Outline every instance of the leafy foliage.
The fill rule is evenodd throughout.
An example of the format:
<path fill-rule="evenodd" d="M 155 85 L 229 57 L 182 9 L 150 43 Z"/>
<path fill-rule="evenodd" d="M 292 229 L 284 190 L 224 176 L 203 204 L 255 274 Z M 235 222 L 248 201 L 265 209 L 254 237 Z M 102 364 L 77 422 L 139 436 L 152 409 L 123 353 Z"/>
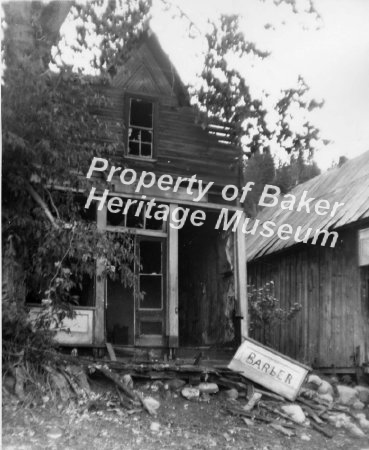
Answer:
<path fill-rule="evenodd" d="M 55 54 L 55 59 L 51 58 L 52 39 L 40 27 L 38 6 L 33 12 L 32 38 L 26 47 L 20 47 L 10 34 L 11 26 L 5 30 L 3 52 L 6 68 L 3 80 L 2 113 L 3 175 L 3 254 L 10 264 L 18 264 L 27 290 L 37 292 L 45 307 L 38 324 L 48 328 L 51 321 L 72 315 L 72 306 L 75 302 L 74 289 L 80 287 L 84 275 L 95 276 L 97 260 L 104 264 L 104 273 L 131 286 L 134 281 L 134 250 L 131 236 L 99 232 L 95 222 L 91 222 L 84 207 L 83 194 L 90 187 L 84 176 L 93 157 L 103 155 L 113 160 L 123 145 L 98 113 L 110 101 L 103 88 L 109 84 L 108 66 L 113 60 L 113 52 L 119 60 L 124 57 L 123 42 L 134 41 L 135 31 L 144 21 L 151 3 L 130 1 L 125 11 L 114 14 L 115 9 L 120 7 L 122 2 L 107 2 L 105 15 L 93 15 L 93 8 L 103 8 L 105 2 L 98 1 L 75 7 L 73 11 L 85 20 L 84 25 L 94 23 L 102 43 L 101 60 L 95 60 L 95 69 L 100 69 L 94 76 L 76 73 Z M 10 335 L 17 328 L 30 329 L 21 310 L 25 306 L 13 297 L 5 308 L 3 322 Z M 79 48 L 87 49 L 89 44 L 80 26 Z M 52 72 L 47 68 L 50 61 L 58 68 L 57 72 Z M 103 27 L 106 14 L 112 19 Z M 4 18 L 12 24 L 12 16 Z M 115 127 L 121 127 L 122 123 L 116 122 Z M 20 336 L 13 333 L 16 340 Z M 116 44 L 112 52 L 112 43 Z"/>
<path fill-rule="evenodd" d="M 301 304 L 295 303 L 287 309 L 280 306 L 279 300 L 275 297 L 274 290 L 274 282 L 272 281 L 258 289 L 253 286 L 249 286 L 248 296 L 250 321 L 250 330 L 253 335 L 257 332 L 262 334 L 262 342 L 268 345 L 271 345 L 271 335 L 272 329 L 278 325 L 292 320 L 301 309 Z"/>

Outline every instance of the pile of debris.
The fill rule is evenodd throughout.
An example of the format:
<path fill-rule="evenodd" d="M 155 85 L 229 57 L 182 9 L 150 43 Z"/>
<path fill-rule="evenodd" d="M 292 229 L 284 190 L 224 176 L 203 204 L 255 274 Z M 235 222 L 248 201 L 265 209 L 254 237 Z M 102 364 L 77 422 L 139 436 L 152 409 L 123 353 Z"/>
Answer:
<path fill-rule="evenodd" d="M 115 410 L 123 408 L 129 415 L 144 411 L 154 416 L 159 413 L 161 402 L 173 395 L 181 396 L 187 400 L 197 402 L 210 402 L 212 396 L 220 395 L 225 399 L 223 403 L 225 412 L 240 417 L 249 427 L 256 422 L 266 423 L 288 437 L 303 433 L 309 429 L 314 429 L 326 437 L 333 437 L 335 428 L 343 428 L 351 435 L 357 437 L 367 437 L 369 433 L 369 421 L 367 417 L 369 410 L 369 386 L 358 386 L 352 387 L 340 384 L 336 378 L 324 379 L 314 374 L 308 375 L 298 394 L 292 401 L 249 380 L 239 371 L 221 366 L 210 367 L 196 364 L 182 364 L 178 362 L 142 362 L 130 363 L 119 361 L 94 360 L 61 355 L 57 370 L 50 368 L 50 382 L 63 401 L 76 400 L 89 411 L 105 409 L 109 403 Z M 115 386 L 114 401 L 105 395 L 96 395 L 90 388 L 90 383 L 98 379 L 107 379 Z M 157 399 L 153 393 L 161 393 Z"/>
<path fill-rule="evenodd" d="M 146 388 L 152 391 L 175 392 L 190 401 L 210 401 L 211 396 L 223 392 L 227 400 L 225 409 L 231 414 L 244 418 L 245 423 L 250 425 L 255 421 L 267 423 L 286 436 L 294 436 L 299 429 L 312 428 L 329 438 L 333 437 L 333 427 L 346 429 L 352 436 L 361 437 L 369 436 L 369 423 L 363 410 L 369 408 L 369 387 L 361 386 L 351 387 L 339 384 L 335 378 L 329 382 L 316 375 L 309 375 L 294 403 L 279 395 L 259 387 L 254 383 L 247 380 L 243 375 L 225 367 L 212 367 L 192 365 L 176 365 L 171 363 L 159 364 L 125 364 L 116 362 L 103 365 L 90 364 L 89 369 L 107 377 L 115 383 L 122 396 L 122 405 L 136 412 L 141 408 L 146 409 L 151 415 L 156 413 L 161 404 L 151 396 L 146 398 L 133 388 L 134 384 L 141 385 L 143 380 Z"/>

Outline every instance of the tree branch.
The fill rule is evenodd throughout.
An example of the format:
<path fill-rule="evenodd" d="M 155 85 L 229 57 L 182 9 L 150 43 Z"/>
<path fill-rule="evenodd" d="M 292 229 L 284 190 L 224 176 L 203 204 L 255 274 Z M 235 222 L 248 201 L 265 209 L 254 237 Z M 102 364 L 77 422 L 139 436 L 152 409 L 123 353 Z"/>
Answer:
<path fill-rule="evenodd" d="M 42 209 L 54 228 L 59 230 L 59 226 L 57 223 L 54 217 L 51 213 L 48 207 L 41 197 L 40 196 L 35 190 L 30 183 L 26 183 L 26 189 L 31 196 L 34 200 Z"/>

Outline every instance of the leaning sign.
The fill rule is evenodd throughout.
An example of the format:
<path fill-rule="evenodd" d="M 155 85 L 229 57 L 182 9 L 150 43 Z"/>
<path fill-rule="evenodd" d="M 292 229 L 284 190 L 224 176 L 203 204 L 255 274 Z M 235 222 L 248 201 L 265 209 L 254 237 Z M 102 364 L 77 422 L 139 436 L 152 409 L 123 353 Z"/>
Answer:
<path fill-rule="evenodd" d="M 272 349 L 266 347 L 247 337 L 237 351 L 228 367 L 229 368 L 240 373 L 247 378 L 292 401 L 296 398 L 306 376 L 311 369 L 307 366 L 285 356 Z"/>

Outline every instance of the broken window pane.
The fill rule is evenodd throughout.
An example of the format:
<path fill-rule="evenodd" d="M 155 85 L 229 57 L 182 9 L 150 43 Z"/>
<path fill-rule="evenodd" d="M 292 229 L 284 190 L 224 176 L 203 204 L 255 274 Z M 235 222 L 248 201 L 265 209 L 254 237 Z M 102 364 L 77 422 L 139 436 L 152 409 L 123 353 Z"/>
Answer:
<path fill-rule="evenodd" d="M 128 154 L 132 156 L 136 156 L 150 158 L 153 154 L 152 148 L 153 140 L 153 118 L 154 106 L 152 102 L 138 99 L 130 99 L 129 131 L 128 129 Z"/>
<path fill-rule="evenodd" d="M 135 125 L 139 127 L 152 128 L 153 120 L 153 106 L 152 102 L 147 101 L 138 99 L 131 99 L 130 108 L 130 125 Z"/>
<path fill-rule="evenodd" d="M 126 215 L 126 226 L 130 228 L 143 228 L 144 224 L 144 218 L 143 216 L 144 212 L 144 208 L 141 208 L 141 213 L 137 216 L 135 215 L 137 210 L 138 206 L 137 204 L 131 204 Z"/>
<path fill-rule="evenodd" d="M 157 207 L 153 207 L 152 209 L 151 207 L 150 214 L 151 218 L 146 217 L 146 229 L 157 230 L 165 230 L 165 225 L 167 223 L 162 221 L 164 220 L 158 220 L 154 218 L 155 212 L 159 210 Z"/>
<path fill-rule="evenodd" d="M 109 210 L 109 208 L 107 208 L 107 225 L 110 226 L 119 226 L 124 227 L 125 225 L 125 217 L 122 213 L 124 210 L 124 202 L 122 207 L 118 207 L 114 206 L 113 209 L 119 209 L 119 212 L 114 213 Z"/>

